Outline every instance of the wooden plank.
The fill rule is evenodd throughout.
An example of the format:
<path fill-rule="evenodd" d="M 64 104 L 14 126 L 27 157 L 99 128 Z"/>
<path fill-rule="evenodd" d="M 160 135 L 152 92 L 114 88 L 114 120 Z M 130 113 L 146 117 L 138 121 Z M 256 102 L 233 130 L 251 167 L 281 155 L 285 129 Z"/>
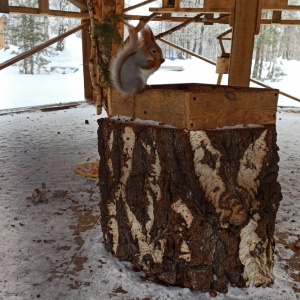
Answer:
<path fill-rule="evenodd" d="M 60 11 L 58 10 L 49 10 L 49 13 L 47 14 L 41 14 L 38 8 L 21 7 L 15 6 L 9 6 L 9 12 L 12 13 L 20 14 L 35 15 L 42 15 L 56 17 L 70 18 L 79 19 L 89 19 L 89 15 L 88 13 L 78 12 Z"/>
<path fill-rule="evenodd" d="M 49 0 L 38 0 L 38 3 L 39 13 L 44 15 L 48 15 L 49 13 Z"/>
<path fill-rule="evenodd" d="M 277 103 L 278 93 L 273 90 L 240 91 L 227 89 L 227 91 L 221 91 L 190 93 L 190 111 L 198 113 L 191 114 L 186 126 L 187 130 L 220 128 L 226 126 L 231 126 L 253 124 L 276 124 L 276 119 Z"/>
<path fill-rule="evenodd" d="M 9 11 L 9 1 L 7 0 L 0 0 L 0 12 L 3 13 L 7 13 L 8 15 Z"/>
<path fill-rule="evenodd" d="M 250 82 L 250 75 L 251 71 L 252 57 L 254 42 L 254 37 L 256 32 L 256 28 L 258 13 L 258 8 L 259 0 L 252 0 L 251 2 L 247 0 L 236 0 L 234 16 L 233 37 L 232 35 L 231 53 L 229 75 L 229 79 L 228 84 L 235 86 L 241 86 L 248 87 Z"/>
<path fill-rule="evenodd" d="M 86 4 L 78 0 L 67 0 L 82 11 L 80 12 L 88 12 L 88 8 Z"/>
<path fill-rule="evenodd" d="M 142 92 L 131 97 L 124 98 L 112 88 L 109 93 L 108 108 L 108 116 L 115 116 L 117 115 L 146 120 L 151 120 L 190 130 L 200 130 L 228 126 L 233 126 L 243 124 L 275 124 L 278 96 L 278 90 L 272 89 L 248 88 L 212 85 L 196 84 L 176 84 L 172 85 L 154 85 Z"/>
<path fill-rule="evenodd" d="M 0 70 L 1 70 L 9 66 L 38 52 L 46 48 L 60 40 L 80 30 L 89 24 L 88 20 L 82 24 L 58 36 L 35 47 L 20 54 L 0 64 Z"/>
<path fill-rule="evenodd" d="M 147 120 L 152 120 L 172 125 L 183 129 L 185 125 L 185 91 L 169 90 L 165 91 L 161 89 L 158 93 L 156 90 L 147 90 L 147 92 L 137 94 L 131 97 L 124 98 L 117 92 L 113 89 L 110 89 L 108 101 L 108 115 L 111 116 L 119 115 Z"/>

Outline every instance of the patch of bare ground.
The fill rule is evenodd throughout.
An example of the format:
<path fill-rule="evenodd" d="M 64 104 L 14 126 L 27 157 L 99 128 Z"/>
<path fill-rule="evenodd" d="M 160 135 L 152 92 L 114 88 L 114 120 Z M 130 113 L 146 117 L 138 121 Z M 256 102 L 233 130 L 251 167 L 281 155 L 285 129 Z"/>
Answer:
<path fill-rule="evenodd" d="M 278 233 L 276 234 L 277 240 L 278 238 L 277 243 L 279 243 L 284 246 L 284 248 L 292 250 L 295 254 L 290 258 L 288 259 L 280 257 L 280 253 L 277 253 L 280 258 L 286 262 L 285 267 L 284 267 L 288 272 L 291 278 L 292 277 L 295 281 L 296 282 L 300 283 L 300 239 L 299 235 L 297 241 L 293 242 L 287 242 L 288 238 L 288 234 L 284 233 Z M 295 293 L 299 293 L 300 291 L 300 287 L 295 285 L 294 284 L 293 289 Z"/>

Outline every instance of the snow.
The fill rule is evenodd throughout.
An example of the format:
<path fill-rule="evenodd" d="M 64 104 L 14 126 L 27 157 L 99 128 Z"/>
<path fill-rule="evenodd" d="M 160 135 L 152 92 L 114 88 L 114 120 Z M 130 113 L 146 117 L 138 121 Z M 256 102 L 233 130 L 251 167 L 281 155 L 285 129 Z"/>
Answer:
<path fill-rule="evenodd" d="M 17 110 L 0 111 L 0 182 L 0 299 L 69 299 L 164 300 L 168 299 L 175 300 L 210 299 L 209 294 L 196 292 L 186 288 L 166 286 L 160 285 L 146 278 L 143 273 L 133 271 L 129 263 L 119 261 L 105 250 L 99 219 L 99 191 L 96 180 L 84 178 L 74 173 L 73 168 L 76 164 L 99 159 L 97 151 L 97 119 L 106 115 L 95 116 L 96 106 L 83 103 L 74 108 L 43 112 L 39 107 L 19 114 Z M 219 294 L 215 299 L 248 299 L 263 300 L 274 299 L 287 300 L 300 299 L 299 264 L 299 249 L 300 217 L 300 162 L 299 158 L 300 138 L 300 107 L 278 109 L 277 120 L 278 143 L 280 159 L 279 180 L 282 188 L 283 198 L 277 216 L 275 235 L 276 240 L 275 265 L 274 271 L 275 281 L 271 287 L 240 289 L 231 287 L 226 295 Z M 10 67 L 0 72 L 0 108 L 4 109 L 83 100 L 83 89 L 80 59 L 71 51 L 56 57 L 53 64 L 71 67 L 77 67 L 81 70 L 74 73 L 30 76 L 17 74 L 16 67 Z M 178 72 L 163 69 L 150 78 L 149 84 L 171 82 L 192 82 L 215 83 L 217 79 L 213 66 L 192 59 L 183 62 L 184 71 Z M 300 96 L 295 74 L 292 70 L 282 81 L 273 85 L 296 96 Z M 42 182 L 46 184 L 48 202 L 37 204 L 32 203 L 32 193 L 37 188 L 41 189 Z M 71 36 L 68 41 L 67 45 L 81 51 L 76 36 Z M 284 62 L 289 70 L 299 69 L 299 62 Z M 0 57 L 2 61 L 12 56 L 1 50 Z M 178 61 L 168 61 L 166 65 L 174 66 L 179 65 Z M 299 104 L 293 100 L 294 107 Z"/>
<path fill-rule="evenodd" d="M 99 192 L 96 180 L 87 179 L 74 173 L 73 168 L 76 164 L 98 159 L 96 134 L 97 128 L 97 118 L 106 116 L 95 116 L 96 107 L 85 103 L 75 108 L 46 112 L 37 109 L 21 113 L 11 113 L 0 116 L 0 233 L 0 263 L 1 267 L 0 280 L 0 299 L 33 299 L 37 297 L 44 299 L 96 299 L 107 300 L 112 298 L 117 300 L 142 299 L 156 300 L 175 299 L 210 299 L 209 294 L 192 291 L 186 288 L 162 286 L 144 277 L 143 273 L 133 271 L 129 263 L 121 262 L 105 250 L 99 221 L 100 215 L 98 203 Z M 277 128 L 280 162 L 279 180 L 281 184 L 284 198 L 278 211 L 276 229 L 275 282 L 271 287 L 240 289 L 231 287 L 226 295 L 219 294 L 215 299 L 275 299 L 288 300 L 299 299 L 300 294 L 294 292 L 293 287 L 300 288 L 300 284 L 292 277 L 298 272 L 291 267 L 287 268 L 292 259 L 297 259 L 293 243 L 299 238 L 300 226 L 300 204 L 298 200 L 300 193 L 299 131 L 300 125 L 300 109 L 279 108 Z M 42 183 L 46 184 L 48 202 L 34 205 L 32 201 L 32 192 L 37 188 L 41 188 Z"/>
<path fill-rule="evenodd" d="M 1 92 L 0 105 L 0 109 L 6 109 L 60 103 L 65 103 L 84 100 L 84 92 L 81 47 L 81 40 L 74 35 L 67 38 L 65 51 L 58 55 L 53 57 L 51 64 L 47 65 L 49 70 L 53 67 L 58 67 L 49 75 L 42 74 L 38 75 L 30 75 L 18 74 L 18 66 L 11 66 L 0 71 L 0 88 Z M 0 63 L 15 56 L 15 54 L 11 54 L 12 51 L 17 51 L 16 47 L 12 46 L 11 49 L 4 51 L 4 49 L 0 50 Z"/>
<path fill-rule="evenodd" d="M 48 70 L 55 69 L 48 75 L 24 75 L 18 74 L 18 69 L 15 65 L 0 71 L 0 87 L 1 91 L 0 110 L 13 108 L 80 101 L 84 101 L 84 93 L 82 63 L 81 40 L 74 34 L 66 38 L 65 51 L 51 58 L 52 62 L 47 66 Z M 172 61 L 167 59 L 162 68 L 149 78 L 148 84 L 185 83 L 201 83 L 216 84 L 218 75 L 214 72 L 216 67 L 194 57 L 186 60 L 176 60 Z M 296 97 L 300 98 L 300 89 L 298 88 L 299 80 L 296 72 L 300 69 L 300 61 L 294 61 L 280 60 L 280 65 L 286 74 L 281 81 L 275 82 L 265 81 L 264 83 Z M 0 49 L 0 63 L 16 55 L 11 53 L 18 50 L 14 45 L 8 50 Z M 300 107 L 300 102 L 295 101 L 281 95 L 280 94 L 278 106 L 291 106 Z M 222 84 L 228 84 L 228 75 L 223 75 Z M 251 87 L 260 87 L 255 84 L 251 82 Z M 177 69 L 180 71 L 173 71 Z"/>

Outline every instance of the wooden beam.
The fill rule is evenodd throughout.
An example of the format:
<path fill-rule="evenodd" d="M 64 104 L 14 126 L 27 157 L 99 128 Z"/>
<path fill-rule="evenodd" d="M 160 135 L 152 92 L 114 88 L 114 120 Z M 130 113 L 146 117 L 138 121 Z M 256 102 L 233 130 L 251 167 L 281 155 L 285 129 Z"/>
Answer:
<path fill-rule="evenodd" d="M 157 35 L 156 38 L 157 39 L 161 38 L 167 35 L 172 34 L 172 33 L 181 29 L 185 27 L 191 23 L 194 22 L 202 16 L 204 14 L 200 14 L 196 16 L 195 17 L 188 20 L 168 30 Z"/>
<path fill-rule="evenodd" d="M 216 64 L 215 62 L 208 59 L 195 53 L 184 48 L 177 45 L 162 38 L 157 39 L 164 43 L 168 44 L 168 45 L 184 52 L 190 55 L 198 58 L 204 61 L 213 65 L 217 65 Z"/>
<path fill-rule="evenodd" d="M 192 18 L 193 17 L 185 17 L 187 16 L 181 17 L 172 17 L 172 16 L 168 19 L 167 20 L 163 17 L 158 15 L 151 20 L 154 21 L 158 21 L 177 22 L 184 22 Z M 229 19 L 230 15 L 226 15 L 226 17 L 224 16 L 215 18 L 212 20 L 211 21 L 212 23 L 221 24 L 229 24 Z M 147 16 L 133 15 L 124 15 L 124 18 L 127 20 L 139 20 L 142 18 Z M 194 22 L 201 23 L 207 21 L 206 19 L 200 18 Z"/>
<path fill-rule="evenodd" d="M 266 7 L 268 8 L 263 7 L 263 9 L 268 10 L 278 10 L 283 11 L 281 10 L 292 11 L 300 11 L 300 5 L 278 5 L 280 6 L 272 7 Z"/>
<path fill-rule="evenodd" d="M 254 0 L 250 1 L 246 0 L 236 0 L 235 5 L 234 22 L 232 39 L 231 48 L 230 65 L 229 72 L 229 80 L 228 84 L 234 86 L 239 86 L 248 87 L 250 82 L 250 75 L 251 71 L 252 57 L 254 42 L 254 38 L 256 30 L 257 19 L 258 15 L 258 10 L 259 0 Z"/>
<path fill-rule="evenodd" d="M 202 8 L 149 8 L 150 13 L 151 12 L 160 13 L 230 13 L 231 10 L 226 8 L 215 8 L 214 10 Z"/>
<path fill-rule="evenodd" d="M 298 5 L 290 5 L 288 4 L 288 0 L 261 0 L 261 4 L 263 9 L 272 10 L 299 10 L 300 12 L 300 6 Z"/>
<path fill-rule="evenodd" d="M 38 3 L 39 13 L 45 15 L 49 15 L 49 0 L 38 0 Z"/>
<path fill-rule="evenodd" d="M 279 94 L 280 94 L 284 96 L 289 98 L 298 102 L 300 102 L 300 99 L 296 97 L 291 95 L 279 90 Z M 259 81 L 252 79 L 250 81 L 265 88 L 273 88 L 268 85 L 264 84 Z"/>
<path fill-rule="evenodd" d="M 88 12 L 88 8 L 87 5 L 82 2 L 78 0 L 68 0 L 68 2 L 69 2 L 81 10 L 81 12 Z"/>
<path fill-rule="evenodd" d="M 8 0 L 0 0 L 0 12 L 3 13 L 9 13 L 9 4 Z"/>
<path fill-rule="evenodd" d="M 76 32 L 89 25 L 89 21 L 85 21 L 85 22 L 78 26 L 52 39 L 41 44 L 14 57 L 0 64 L 0 70 L 4 69 L 5 68 L 18 62 L 19 61 L 24 59 L 48 47 L 60 40 Z"/>
<path fill-rule="evenodd" d="M 40 12 L 38 8 L 21 7 L 15 6 L 9 6 L 9 13 L 23 14 L 32 15 L 42 15 L 56 17 L 70 18 L 79 19 L 89 19 L 89 15 L 88 13 L 78 12 L 74 12 L 55 10 L 49 10 L 48 14 L 44 14 Z"/>
<path fill-rule="evenodd" d="M 123 12 L 127 12 L 131 10 L 133 10 L 140 7 L 151 3 L 155 1 L 156 0 L 148 0 L 143 2 L 142 2 L 138 4 L 125 8 L 124 8 Z"/>
<path fill-rule="evenodd" d="M 296 26 L 300 26 L 300 20 L 288 20 L 284 19 L 286 20 L 280 20 L 280 23 L 277 24 L 283 25 Z M 272 20 L 270 19 L 262 19 L 258 22 L 262 25 L 268 25 L 272 24 Z"/>

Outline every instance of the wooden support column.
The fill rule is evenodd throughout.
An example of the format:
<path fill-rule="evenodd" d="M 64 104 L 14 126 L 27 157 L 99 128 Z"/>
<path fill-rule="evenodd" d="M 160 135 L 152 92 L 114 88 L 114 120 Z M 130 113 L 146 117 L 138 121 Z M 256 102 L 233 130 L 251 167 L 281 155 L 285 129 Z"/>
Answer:
<path fill-rule="evenodd" d="M 0 0 L 0 12 L 3 13 L 9 13 L 9 5 L 8 0 Z"/>
<path fill-rule="evenodd" d="M 252 61 L 252 57 L 254 42 L 254 38 L 256 31 L 256 27 L 258 14 L 259 0 L 254 0 L 250 1 L 246 0 L 235 0 L 235 6 L 233 32 L 231 50 L 230 59 L 229 76 L 229 80 L 228 84 L 235 86 L 241 86 L 248 87 L 250 82 L 251 67 Z"/>
<path fill-rule="evenodd" d="M 91 48 L 91 40 L 90 36 L 88 32 L 88 28 L 84 27 L 81 32 L 82 34 L 82 51 L 83 67 L 84 87 L 84 95 L 85 99 L 91 99 L 93 98 L 92 85 L 90 74 L 89 65 L 90 54 Z M 84 23 L 83 19 L 80 23 Z"/>
<path fill-rule="evenodd" d="M 47 0 L 40 0 L 38 1 L 39 9 L 39 13 L 44 15 L 48 15 L 49 13 L 49 1 Z"/>

